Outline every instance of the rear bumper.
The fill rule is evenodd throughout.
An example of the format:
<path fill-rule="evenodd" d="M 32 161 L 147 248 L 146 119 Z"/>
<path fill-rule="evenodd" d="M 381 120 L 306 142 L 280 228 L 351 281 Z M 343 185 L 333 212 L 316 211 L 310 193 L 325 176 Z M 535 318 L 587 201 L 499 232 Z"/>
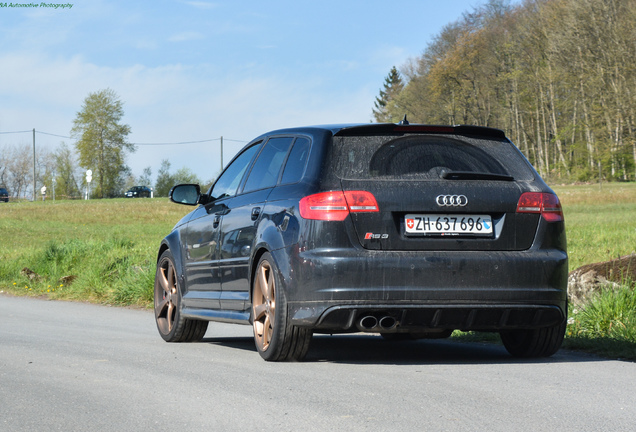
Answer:
<path fill-rule="evenodd" d="M 435 253 L 370 251 L 356 249 L 330 250 L 299 252 L 282 275 L 288 299 L 289 313 L 293 324 L 332 332 L 361 331 L 397 332 L 449 329 L 498 331 L 509 329 L 546 327 L 562 323 L 567 317 L 567 254 L 560 250 L 535 250 L 512 252 L 439 252 Z M 391 317 L 387 322 L 396 322 L 395 326 L 367 328 L 359 324 L 364 317 L 374 317 L 379 321 L 384 317 Z"/>
<path fill-rule="evenodd" d="M 425 305 L 409 304 L 381 304 L 342 305 L 327 307 L 323 305 L 305 306 L 291 309 L 292 321 L 295 325 L 310 327 L 317 331 L 338 332 L 364 331 L 386 333 L 409 332 L 433 332 L 443 330 L 484 331 L 498 331 L 547 327 L 560 324 L 566 319 L 565 310 L 557 306 L 529 304 L 525 305 L 507 304 L 488 305 L 484 304 L 476 305 L 436 304 Z"/>

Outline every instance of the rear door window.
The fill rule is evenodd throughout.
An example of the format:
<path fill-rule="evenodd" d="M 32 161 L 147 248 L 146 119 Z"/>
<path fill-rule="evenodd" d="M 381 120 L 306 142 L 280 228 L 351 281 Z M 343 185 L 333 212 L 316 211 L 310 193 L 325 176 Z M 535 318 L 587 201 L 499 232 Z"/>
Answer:
<path fill-rule="evenodd" d="M 282 175 L 281 184 L 289 184 L 298 182 L 302 178 L 308 158 L 310 147 L 310 140 L 306 138 L 297 138 L 294 144 L 287 161 Z"/>
<path fill-rule="evenodd" d="M 248 192 L 276 186 L 283 163 L 294 138 L 292 137 L 278 137 L 269 139 L 257 159 L 247 179 L 243 192 Z"/>

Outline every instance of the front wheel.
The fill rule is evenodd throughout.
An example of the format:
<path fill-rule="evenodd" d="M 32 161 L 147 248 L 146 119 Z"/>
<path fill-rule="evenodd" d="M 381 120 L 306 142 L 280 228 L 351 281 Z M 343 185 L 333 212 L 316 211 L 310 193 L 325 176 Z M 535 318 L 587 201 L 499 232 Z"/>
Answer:
<path fill-rule="evenodd" d="M 259 261 L 252 283 L 252 315 L 255 344 L 258 351 L 262 358 L 268 361 L 299 361 L 303 359 L 308 351 L 312 333 L 310 329 L 303 328 L 292 325 L 289 321 L 285 293 L 280 284 L 278 272 L 271 254 L 265 253 Z"/>
<path fill-rule="evenodd" d="M 537 357 L 549 357 L 556 353 L 561 347 L 564 337 L 567 324 L 567 320 L 562 323 L 554 326 L 529 330 L 517 330 L 501 332 L 500 336 L 505 347 L 510 354 L 516 357 L 530 358 Z"/>
<path fill-rule="evenodd" d="M 181 291 L 179 287 L 177 275 L 173 257 L 170 250 L 166 250 L 161 256 L 157 265 L 154 288 L 154 302 L 155 318 L 158 330 L 163 339 L 168 342 L 191 342 L 200 341 L 205 335 L 208 325 L 208 321 L 194 320 L 184 318 L 181 313 L 182 306 L 181 301 Z"/>

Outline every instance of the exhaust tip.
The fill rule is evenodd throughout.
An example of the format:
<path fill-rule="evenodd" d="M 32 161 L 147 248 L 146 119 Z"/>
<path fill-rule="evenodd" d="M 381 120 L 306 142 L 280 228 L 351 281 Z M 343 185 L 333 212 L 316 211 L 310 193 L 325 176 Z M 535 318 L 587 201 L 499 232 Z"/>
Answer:
<path fill-rule="evenodd" d="M 393 317 L 389 316 L 385 316 L 379 320 L 379 324 L 382 329 L 386 330 L 390 330 L 394 329 L 397 325 L 397 320 Z"/>
<path fill-rule="evenodd" d="M 364 330 L 371 330 L 375 328 L 378 324 L 378 321 L 376 317 L 370 315 L 364 317 L 360 319 L 359 323 L 359 327 Z"/>

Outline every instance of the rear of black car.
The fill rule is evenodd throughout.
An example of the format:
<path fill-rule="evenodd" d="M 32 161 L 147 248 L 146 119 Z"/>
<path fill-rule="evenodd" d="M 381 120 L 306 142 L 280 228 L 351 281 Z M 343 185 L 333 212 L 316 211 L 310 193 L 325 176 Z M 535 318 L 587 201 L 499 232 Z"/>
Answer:
<path fill-rule="evenodd" d="M 563 217 L 558 199 L 514 145 L 499 130 L 473 127 L 436 127 L 416 125 L 375 125 L 345 128 L 336 132 L 329 142 L 321 163 L 324 168 L 316 192 L 302 199 L 298 208 L 303 222 L 295 256 L 291 263 L 294 281 L 287 286 L 292 323 L 327 332 L 365 331 L 414 337 L 446 337 L 454 329 L 500 332 L 505 345 L 512 354 L 523 356 L 551 355 L 559 348 L 565 328 L 566 316 L 567 252 Z"/>

